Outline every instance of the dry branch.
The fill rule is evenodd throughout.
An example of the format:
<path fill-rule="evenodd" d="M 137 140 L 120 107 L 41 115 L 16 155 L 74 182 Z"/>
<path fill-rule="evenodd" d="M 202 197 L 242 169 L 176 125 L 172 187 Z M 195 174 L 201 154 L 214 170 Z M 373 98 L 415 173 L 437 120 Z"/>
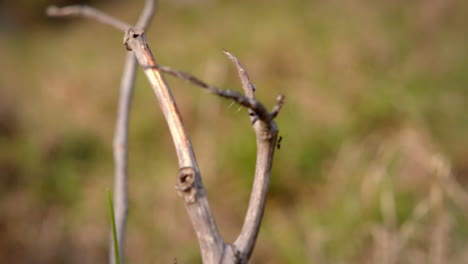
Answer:
<path fill-rule="evenodd" d="M 114 160 L 115 164 L 114 181 L 114 199 L 115 203 L 114 207 L 116 223 L 117 239 L 119 247 L 120 259 L 120 263 L 124 264 L 125 248 L 125 238 L 126 222 L 128 211 L 128 164 L 128 136 L 130 112 L 133 92 L 134 88 L 137 62 L 135 56 L 130 52 L 128 52 L 126 58 L 124 69 L 120 85 L 120 91 L 116 124 L 113 143 Z M 156 0 L 146 0 L 142 13 L 138 19 L 137 26 L 146 30 L 156 11 Z M 109 263 L 112 264 L 116 263 L 114 251 L 114 245 L 111 238 L 110 242 Z"/>
<path fill-rule="evenodd" d="M 124 70 L 121 81 L 117 118 L 113 142 L 114 168 L 114 208 L 116 224 L 116 230 L 120 256 L 120 263 L 124 264 L 125 240 L 125 236 L 126 222 L 128 210 L 128 187 L 127 182 L 128 142 L 128 133 L 129 119 L 136 69 L 136 60 L 133 54 L 127 54 Z M 112 234 L 111 234 L 109 258 L 110 264 L 115 264 L 114 243 L 112 243 Z"/>
<path fill-rule="evenodd" d="M 126 222 L 128 210 L 127 161 L 128 163 L 128 135 L 129 119 L 136 72 L 136 59 L 132 53 L 128 51 L 120 85 L 120 91 L 116 124 L 113 142 L 113 151 L 115 167 L 114 176 L 114 210 L 115 214 L 117 239 L 119 247 L 120 259 L 120 263 L 124 263 L 125 236 Z M 47 15 L 52 16 L 82 16 L 94 19 L 105 24 L 112 26 L 124 32 L 130 25 L 89 6 L 81 6 L 77 5 L 60 8 L 51 5 L 46 11 Z M 146 30 L 156 10 L 156 0 L 146 0 L 145 5 L 136 25 L 136 26 Z M 112 264 L 116 263 L 114 251 L 114 244 L 111 237 L 110 242 L 109 263 Z"/>
<path fill-rule="evenodd" d="M 154 11 L 154 1 L 148 0 L 145 8 L 135 28 L 130 28 L 128 24 L 120 21 L 90 7 L 74 6 L 60 9 L 53 6 L 47 10 L 49 15 L 57 16 L 72 15 L 81 15 L 93 18 L 115 27 L 120 30 L 127 29 L 124 38 L 124 43 L 128 50 L 133 52 L 138 62 L 142 68 L 155 93 L 170 130 L 175 146 L 180 168 L 178 174 L 176 188 L 185 201 L 185 205 L 199 242 L 203 263 L 247 263 L 252 253 L 259 230 L 264 210 L 278 130 L 274 120 L 282 107 L 284 99 L 283 95 L 278 96 L 276 105 L 271 112 L 254 97 L 255 86 L 251 83 L 247 72 L 237 58 L 227 51 L 224 52 L 237 66 L 242 85 L 246 95 L 230 90 L 223 90 L 205 83 L 192 75 L 163 66 L 157 64 L 146 42 L 144 31 Z M 162 74 L 167 73 L 186 80 L 199 86 L 216 95 L 230 99 L 249 109 L 249 113 L 257 139 L 257 157 L 254 181 L 249 204 L 243 227 L 238 237 L 233 244 L 225 243 L 219 233 L 207 199 L 206 193 L 192 147 L 173 96 Z M 116 191 L 120 191 L 123 207 L 122 214 L 123 218 L 122 225 L 125 225 L 126 207 L 126 178 L 117 174 L 126 175 L 126 160 L 128 132 L 128 115 L 130 107 L 132 90 L 131 85 L 134 81 L 135 66 L 133 56 L 128 55 L 124 74 L 121 85 L 121 97 L 119 105 L 119 117 L 117 123 L 114 143 L 116 164 Z M 121 235 L 123 240 L 124 228 Z"/>
<path fill-rule="evenodd" d="M 259 102 L 255 99 L 253 94 L 255 89 L 254 85 L 249 81 L 247 73 L 238 60 L 232 54 L 225 52 L 237 65 L 243 86 L 247 96 L 242 95 L 232 90 L 223 90 L 209 85 L 189 74 L 174 70 L 157 64 L 146 42 L 144 32 L 137 29 L 129 29 L 124 38 L 124 42 L 127 48 L 134 51 L 139 62 L 142 67 L 158 98 L 169 125 L 179 158 L 179 163 L 184 171 L 191 167 L 184 164 L 190 157 L 192 165 L 196 164 L 191 147 L 185 133 L 177 108 L 167 85 L 160 72 L 164 72 L 184 79 L 220 96 L 229 98 L 244 106 L 249 108 L 257 138 L 257 158 L 254 182 L 248 209 L 242 230 L 233 245 L 223 244 L 224 250 L 233 252 L 225 252 L 221 255 L 210 255 L 210 261 L 204 263 L 217 263 L 221 260 L 227 263 L 247 263 L 252 253 L 259 230 L 264 210 L 271 171 L 273 156 L 276 144 L 278 129 L 273 119 L 278 113 L 283 103 L 284 96 L 278 96 L 278 104 L 271 113 Z M 210 225 L 211 217 L 205 219 L 195 215 L 190 215 L 196 231 L 200 230 L 194 224 Z M 193 186 L 205 193 L 201 180 L 198 176 L 198 169 L 193 169 Z M 206 228 L 208 237 L 218 236 L 216 227 L 213 220 L 211 228 Z M 189 198 L 185 196 L 187 204 L 197 204 L 197 196 L 191 193 Z M 213 248 L 214 245 L 206 244 L 205 246 L 201 245 L 202 255 L 206 249 Z M 219 259 L 225 255 L 235 259 Z M 203 241 L 199 237 L 199 242 Z M 186 140 L 178 139 L 179 137 Z"/>
<path fill-rule="evenodd" d="M 205 263 L 219 263 L 224 247 L 224 242 L 217 229 L 213 215 L 211 211 L 195 157 L 191 143 L 184 126 L 180 114 L 170 90 L 164 78 L 159 71 L 154 68 L 157 64 L 147 44 L 142 30 L 134 29 L 129 29 L 125 35 L 124 41 L 128 49 L 133 51 L 156 95 L 160 106 L 168 124 L 175 146 L 180 168 L 179 174 L 176 185 L 180 194 L 184 197 L 186 208 L 198 239 L 204 264 Z"/>

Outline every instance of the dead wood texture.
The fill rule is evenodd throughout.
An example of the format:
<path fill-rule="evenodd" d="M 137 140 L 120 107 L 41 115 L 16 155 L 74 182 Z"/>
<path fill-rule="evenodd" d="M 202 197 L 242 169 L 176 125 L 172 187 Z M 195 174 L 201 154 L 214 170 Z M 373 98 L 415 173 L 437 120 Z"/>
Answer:
<path fill-rule="evenodd" d="M 142 68 L 156 96 L 158 102 L 167 122 L 175 147 L 179 165 L 176 184 L 177 192 L 183 197 L 188 214 L 199 242 L 203 263 L 208 264 L 225 263 L 223 264 L 247 263 L 252 253 L 259 230 L 264 211 L 278 131 L 277 125 L 274 121 L 282 106 L 284 99 L 283 95 L 278 96 L 276 105 L 271 112 L 260 102 L 255 99 L 254 93 L 256 88 L 250 80 L 247 71 L 237 58 L 228 51 L 224 51 L 228 58 L 236 65 L 245 95 L 232 90 L 224 90 L 207 84 L 192 75 L 163 66 L 158 65 L 147 43 L 144 32 L 154 12 L 156 2 L 148 0 L 139 21 L 135 27 L 131 27 L 126 23 L 105 14 L 93 8 L 84 6 L 74 6 L 61 8 L 51 7 L 47 11 L 50 16 L 60 16 L 79 15 L 93 18 L 125 32 L 124 43 L 126 47 L 133 55 L 128 54 L 124 73 L 121 84 L 121 92 L 114 145 L 114 154 L 116 165 L 115 183 L 116 219 L 120 224 L 118 237 L 121 254 L 120 258 L 123 262 L 125 224 L 127 205 L 127 192 L 126 167 L 128 136 L 128 114 L 130 109 L 135 70 L 135 59 Z M 248 109 L 251 122 L 256 135 L 257 153 L 254 180 L 248 208 L 242 229 L 236 240 L 232 243 L 225 242 L 219 232 L 207 198 L 200 171 L 197 164 L 193 149 L 174 98 L 164 78 L 163 73 L 175 76 L 201 87 L 209 92 L 234 101 Z M 115 260 L 110 256 L 110 263 Z"/>

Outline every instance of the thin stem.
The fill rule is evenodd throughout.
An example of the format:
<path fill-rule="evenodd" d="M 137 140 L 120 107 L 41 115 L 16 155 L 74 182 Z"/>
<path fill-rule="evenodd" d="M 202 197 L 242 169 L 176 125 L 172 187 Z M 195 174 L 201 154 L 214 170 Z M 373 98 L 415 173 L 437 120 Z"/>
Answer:
<path fill-rule="evenodd" d="M 130 112 L 134 88 L 137 62 L 133 53 L 128 52 L 126 58 L 124 69 L 121 80 L 118 110 L 113 146 L 115 166 L 114 183 L 114 194 L 116 217 L 116 223 L 119 257 L 120 263 L 124 264 L 124 258 L 126 221 L 128 213 L 128 162 L 128 137 Z M 156 8 L 156 0 L 147 0 L 137 23 L 139 27 L 146 29 L 154 15 Z M 110 248 L 109 263 L 113 264 L 117 262 L 115 258 L 116 254 L 113 254 L 115 244 L 110 241 Z"/>
<path fill-rule="evenodd" d="M 136 24 L 135 28 L 140 28 L 146 30 L 148 29 L 150 23 L 156 12 L 157 2 L 156 0 L 145 0 L 145 5 Z"/>
<path fill-rule="evenodd" d="M 111 26 L 123 32 L 132 26 L 131 25 L 104 13 L 92 7 L 86 6 L 75 5 L 73 6 L 69 6 L 60 8 L 55 6 L 49 6 L 46 10 L 46 14 L 49 16 L 58 16 L 56 17 L 65 16 L 81 16 L 91 18 L 96 20 L 100 22 Z"/>
<path fill-rule="evenodd" d="M 127 181 L 128 143 L 129 117 L 130 113 L 134 84 L 136 68 L 137 62 L 133 54 L 128 51 L 124 71 L 121 81 L 117 118 L 113 144 L 113 149 L 115 166 L 114 179 L 114 196 L 115 204 L 117 236 L 120 255 L 120 263 L 124 263 L 123 257 L 125 246 L 125 237 L 126 223 L 128 208 L 128 179 Z M 111 264 L 116 263 L 113 252 L 114 250 L 114 245 L 111 240 L 110 247 L 110 251 L 109 260 Z"/>
<path fill-rule="evenodd" d="M 277 126 L 273 119 L 274 119 L 280 110 L 284 100 L 284 96 L 280 95 L 277 99 L 278 103 L 275 107 L 272 113 L 265 114 L 259 113 L 256 109 L 250 108 L 249 114 L 252 121 L 254 130 L 256 134 L 257 155 L 255 175 L 251 194 L 249 204 L 243 226 L 241 231 L 234 243 L 234 247 L 238 250 L 240 257 L 240 263 L 247 263 L 253 251 L 260 228 L 265 208 L 266 200 L 271 173 L 274 153 L 276 145 L 278 131 Z M 247 97 L 253 99 L 256 87 L 250 80 L 247 70 L 234 55 L 227 51 L 223 51 L 235 65 L 236 65 L 241 83 Z"/>
<path fill-rule="evenodd" d="M 234 244 L 241 254 L 242 263 L 247 263 L 253 251 L 260 227 L 265 207 L 266 199 L 271 173 L 274 152 L 276 147 L 277 134 L 278 132 L 276 124 L 267 124 L 260 120 L 254 126 L 256 134 L 257 151 L 257 155 L 255 175 L 251 194 L 248 208 L 242 229 Z"/>

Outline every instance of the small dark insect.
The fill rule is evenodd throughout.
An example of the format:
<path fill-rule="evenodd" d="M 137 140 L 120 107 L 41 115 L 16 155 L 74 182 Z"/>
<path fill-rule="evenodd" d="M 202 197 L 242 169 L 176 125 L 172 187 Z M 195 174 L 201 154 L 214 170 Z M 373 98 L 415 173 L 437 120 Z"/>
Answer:
<path fill-rule="evenodd" d="M 281 147 L 281 142 L 283 138 L 284 137 L 280 136 L 279 137 L 277 144 L 277 149 L 279 150 Z"/>

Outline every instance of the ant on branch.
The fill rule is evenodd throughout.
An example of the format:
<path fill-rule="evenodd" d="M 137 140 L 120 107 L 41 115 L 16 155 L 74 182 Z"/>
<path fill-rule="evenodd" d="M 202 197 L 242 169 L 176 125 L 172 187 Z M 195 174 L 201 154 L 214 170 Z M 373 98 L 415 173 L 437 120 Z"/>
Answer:
<path fill-rule="evenodd" d="M 281 144 L 283 137 L 281 136 L 280 135 L 277 142 L 277 146 L 276 146 L 278 150 L 281 148 Z"/>

